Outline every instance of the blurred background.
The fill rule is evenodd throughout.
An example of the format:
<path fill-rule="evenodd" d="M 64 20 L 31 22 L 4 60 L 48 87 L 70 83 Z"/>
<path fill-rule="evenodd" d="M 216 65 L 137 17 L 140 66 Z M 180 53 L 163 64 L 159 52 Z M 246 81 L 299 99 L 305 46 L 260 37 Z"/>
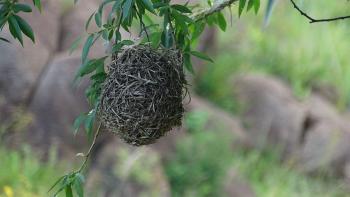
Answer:
<path fill-rule="evenodd" d="M 210 55 L 216 61 L 209 63 L 194 59 L 195 76 L 188 73 L 191 96 L 184 101 L 186 112 L 182 127 L 175 129 L 152 145 L 136 148 L 124 143 L 112 134 L 106 132 L 99 138 L 86 175 L 86 196 L 97 197 L 165 197 L 169 196 L 182 197 L 315 197 L 350 197 L 350 41 L 350 21 L 311 24 L 295 10 L 289 1 L 275 1 L 271 17 L 267 20 L 265 14 L 267 1 L 262 0 L 259 15 L 250 12 L 237 19 L 237 5 L 232 6 L 232 19 L 226 9 L 227 25 L 226 32 L 222 32 L 216 27 L 208 27 L 197 45 L 197 49 Z M 73 136 L 73 122 L 76 116 L 89 109 L 84 96 L 85 81 L 78 87 L 73 86 L 74 73 L 80 63 L 81 46 L 70 56 L 68 51 L 73 41 L 84 32 L 85 21 L 98 7 L 100 0 L 79 1 L 74 8 L 70 0 L 57 1 L 47 0 L 43 3 L 43 13 L 24 15 L 36 33 L 36 45 L 25 39 L 24 49 L 15 41 L 10 44 L 0 41 L 0 197 L 39 197 L 48 196 L 48 189 L 58 178 L 79 165 L 82 159 L 75 155 L 88 149 L 88 141 L 82 132 Z M 302 9 L 316 18 L 345 15 L 350 12 L 350 5 L 346 0 L 332 1 L 297 1 Z M 91 56 L 97 56 L 104 53 L 103 43 L 97 43 L 92 50 Z M 6 30 L 1 34 L 10 39 Z"/>

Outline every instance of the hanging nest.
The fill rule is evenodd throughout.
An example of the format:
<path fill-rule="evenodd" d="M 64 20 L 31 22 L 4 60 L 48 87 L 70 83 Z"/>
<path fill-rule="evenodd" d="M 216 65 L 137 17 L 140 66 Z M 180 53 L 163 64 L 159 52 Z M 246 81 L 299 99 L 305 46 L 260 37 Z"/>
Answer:
<path fill-rule="evenodd" d="M 147 45 L 135 45 L 124 49 L 119 55 L 115 55 L 111 64 L 108 69 L 108 77 L 105 82 L 103 89 L 99 112 L 103 123 L 109 130 L 118 134 L 127 143 L 138 146 L 154 143 L 155 141 L 173 128 L 181 125 L 184 109 L 182 103 L 184 97 L 187 92 L 186 87 L 186 82 L 183 70 L 183 59 L 181 54 L 178 50 L 172 49 L 154 49 Z"/>

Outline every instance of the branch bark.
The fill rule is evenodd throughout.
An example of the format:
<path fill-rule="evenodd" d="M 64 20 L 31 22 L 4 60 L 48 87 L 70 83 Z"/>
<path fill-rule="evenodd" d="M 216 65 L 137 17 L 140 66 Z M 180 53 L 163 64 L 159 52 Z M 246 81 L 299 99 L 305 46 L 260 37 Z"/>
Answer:
<path fill-rule="evenodd" d="M 215 4 L 211 7 L 210 8 L 204 9 L 198 12 L 193 14 L 190 16 L 194 21 L 198 21 L 203 19 L 213 14 L 222 10 L 227 7 L 240 0 L 222 0 L 222 2 L 217 4 Z"/>

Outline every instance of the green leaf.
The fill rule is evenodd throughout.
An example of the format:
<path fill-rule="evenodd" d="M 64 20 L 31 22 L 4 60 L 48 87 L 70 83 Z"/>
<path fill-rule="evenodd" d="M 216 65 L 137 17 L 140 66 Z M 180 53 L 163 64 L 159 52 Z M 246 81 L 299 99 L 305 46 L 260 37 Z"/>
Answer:
<path fill-rule="evenodd" d="M 239 4 L 238 8 L 239 16 L 240 17 L 243 11 L 246 4 L 246 0 L 239 0 Z"/>
<path fill-rule="evenodd" d="M 35 5 L 41 13 L 42 9 L 41 0 L 33 0 L 34 7 Z"/>
<path fill-rule="evenodd" d="M 133 0 L 125 0 L 123 6 L 123 10 L 122 8 L 123 12 L 123 21 L 125 21 L 129 18 L 130 12 L 131 9 L 133 4 Z"/>
<path fill-rule="evenodd" d="M 115 53 L 120 51 L 120 48 L 121 50 L 123 46 L 128 45 L 133 45 L 134 43 L 133 41 L 129 40 L 124 40 L 114 45 L 112 49 L 112 53 Z"/>
<path fill-rule="evenodd" d="M 204 60 L 211 62 L 213 62 L 213 61 L 210 57 L 205 54 L 198 51 L 191 51 L 190 54 L 192 54 L 192 55 Z"/>
<path fill-rule="evenodd" d="M 192 11 L 187 7 L 182 5 L 176 4 L 172 5 L 171 6 L 171 7 L 183 13 L 192 13 Z"/>
<path fill-rule="evenodd" d="M 264 19 L 264 26 L 268 26 L 266 25 L 268 24 L 272 14 L 274 8 L 276 3 L 276 0 L 268 0 L 268 4 L 267 5 L 265 14 Z"/>
<path fill-rule="evenodd" d="M 80 36 L 74 41 L 73 42 L 69 50 L 69 54 L 72 54 L 76 49 L 79 45 L 82 39 L 82 36 Z"/>
<path fill-rule="evenodd" d="M 22 12 L 20 11 L 25 12 L 32 12 L 32 10 L 30 6 L 25 4 L 17 3 L 19 4 L 16 4 L 13 6 L 13 10 L 15 13 Z"/>
<path fill-rule="evenodd" d="M 87 74 L 89 74 L 95 70 L 96 70 L 96 68 L 102 65 L 104 65 L 104 62 L 107 57 L 106 55 L 105 57 L 104 57 L 97 59 L 93 59 L 88 61 L 79 68 L 77 74 L 78 77 L 82 77 Z"/>
<path fill-rule="evenodd" d="M 256 14 L 257 14 L 260 8 L 260 0 L 255 0 L 254 5 L 254 10 Z"/>
<path fill-rule="evenodd" d="M 88 29 L 93 16 L 94 16 L 95 12 L 93 12 L 88 19 L 85 25 L 85 29 L 87 32 Z"/>
<path fill-rule="evenodd" d="M 92 109 L 87 115 L 87 117 L 85 121 L 85 127 L 86 133 L 90 141 L 91 140 L 92 140 L 93 135 L 92 131 L 93 129 L 93 124 L 95 119 L 95 115 L 96 113 L 95 109 Z"/>
<path fill-rule="evenodd" d="M 76 135 L 78 133 L 80 126 L 84 121 L 86 117 L 85 114 L 80 114 L 75 120 L 73 124 L 73 128 L 74 128 L 73 134 Z"/>
<path fill-rule="evenodd" d="M 71 185 L 67 185 L 65 188 L 65 191 L 66 197 L 73 197 L 73 194 Z"/>
<path fill-rule="evenodd" d="M 98 11 L 95 15 L 95 21 L 97 26 L 100 27 L 101 27 L 102 24 L 101 15 Z"/>
<path fill-rule="evenodd" d="M 252 8 L 253 8 L 255 1 L 256 0 L 249 0 L 248 3 L 247 8 L 247 12 Z"/>
<path fill-rule="evenodd" d="M 54 189 L 56 185 L 60 183 L 66 176 L 66 175 L 62 176 L 51 186 L 51 188 L 47 191 L 49 192 L 53 189 Z"/>
<path fill-rule="evenodd" d="M 75 190 L 78 195 L 78 197 L 84 197 L 84 191 L 83 186 L 84 178 L 82 174 L 80 173 L 76 173 L 75 178 L 74 184 L 73 185 Z"/>
<path fill-rule="evenodd" d="M 218 12 L 218 16 L 217 14 L 218 18 L 218 24 L 220 28 L 222 31 L 226 31 L 227 24 L 226 20 L 224 16 L 221 12 Z"/>
<path fill-rule="evenodd" d="M 32 29 L 30 25 L 23 19 L 19 16 L 18 15 L 14 15 L 14 17 L 15 17 L 22 32 L 29 38 L 34 42 L 35 42 L 34 34 Z"/>
<path fill-rule="evenodd" d="M 184 55 L 184 63 L 186 68 L 190 73 L 194 74 L 194 70 L 192 65 L 191 58 L 190 54 L 186 53 Z"/>
<path fill-rule="evenodd" d="M 142 1 L 144 4 L 146 9 L 151 12 L 154 13 L 155 13 L 154 9 L 153 4 L 150 0 L 142 0 Z"/>
<path fill-rule="evenodd" d="M 172 34 L 170 30 L 164 30 L 162 33 L 161 37 L 162 45 L 167 48 L 169 48 L 173 46 L 173 38 Z"/>
<path fill-rule="evenodd" d="M 82 55 L 82 61 L 83 65 L 85 63 L 90 49 L 92 45 L 94 40 L 94 36 L 95 36 L 94 34 L 90 34 L 86 40 L 86 41 L 83 48 Z"/>
<path fill-rule="evenodd" d="M 192 26 L 193 31 L 192 34 L 192 41 L 197 39 L 201 34 L 204 31 L 206 24 L 205 22 L 199 21 L 200 22 L 196 22 L 194 26 Z"/>
<path fill-rule="evenodd" d="M 10 32 L 13 36 L 13 37 L 18 39 L 23 47 L 23 42 L 22 33 L 19 25 L 15 17 L 14 16 L 10 16 L 8 21 L 9 23 Z"/>

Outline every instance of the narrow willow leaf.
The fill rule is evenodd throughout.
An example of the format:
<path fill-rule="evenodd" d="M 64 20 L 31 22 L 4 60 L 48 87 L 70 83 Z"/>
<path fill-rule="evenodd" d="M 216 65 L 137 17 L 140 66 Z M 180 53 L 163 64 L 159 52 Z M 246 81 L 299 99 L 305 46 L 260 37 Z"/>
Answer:
<path fill-rule="evenodd" d="M 83 65 L 83 66 L 78 69 L 78 75 L 79 77 L 83 77 L 83 76 L 91 73 L 98 67 L 102 64 L 103 65 L 106 58 L 106 56 L 98 59 L 93 59 L 88 61 L 84 64 Z"/>
<path fill-rule="evenodd" d="M 255 1 L 256 0 L 248 0 L 247 10 L 246 8 L 247 12 L 252 8 L 253 8 Z"/>
<path fill-rule="evenodd" d="M 218 24 L 220 28 L 222 31 L 226 31 L 227 24 L 226 20 L 224 16 L 221 12 L 218 12 Z"/>
<path fill-rule="evenodd" d="M 254 5 L 254 10 L 256 14 L 257 14 L 260 8 L 260 0 L 255 0 Z"/>
<path fill-rule="evenodd" d="M 95 118 L 95 109 L 94 109 L 89 112 L 85 121 L 85 125 L 84 123 L 85 127 L 86 133 L 90 141 L 91 139 L 92 141 L 93 134 L 92 129 L 93 131 L 93 125 Z"/>
<path fill-rule="evenodd" d="M 35 7 L 37 7 L 40 12 L 42 11 L 42 9 L 41 0 L 33 0 L 33 3 Z"/>
<path fill-rule="evenodd" d="M 73 128 L 74 128 L 73 134 L 76 135 L 78 132 L 80 127 L 84 121 L 86 117 L 85 114 L 80 114 L 75 120 L 73 124 Z"/>
<path fill-rule="evenodd" d="M 75 190 L 78 195 L 78 197 L 84 197 L 84 193 L 83 184 L 84 180 L 83 175 L 82 175 L 79 173 L 78 172 L 75 176 L 75 180 L 73 184 Z"/>
<path fill-rule="evenodd" d="M 69 54 L 72 54 L 74 52 L 81 42 L 82 38 L 82 36 L 79 36 L 72 44 L 69 50 Z"/>
<path fill-rule="evenodd" d="M 276 0 L 268 0 L 268 1 L 265 14 L 264 21 L 264 26 L 268 26 L 266 25 L 268 24 L 272 14 L 272 12 L 274 8 L 274 6 L 276 2 Z"/>
<path fill-rule="evenodd" d="M 171 7 L 183 13 L 192 13 L 192 11 L 187 7 L 182 5 L 176 4 L 172 5 L 171 6 Z"/>
<path fill-rule="evenodd" d="M 101 28 L 102 22 L 101 17 L 101 13 L 99 12 L 98 11 L 95 15 L 95 22 L 97 26 Z"/>
<path fill-rule="evenodd" d="M 14 16 L 10 16 L 8 22 L 9 22 L 10 32 L 13 36 L 19 40 L 22 46 L 23 46 L 23 39 L 21 30 L 19 25 L 15 17 Z"/>
<path fill-rule="evenodd" d="M 184 63 L 186 68 L 190 73 L 194 74 L 194 70 L 192 65 L 191 58 L 190 54 L 186 53 L 184 55 Z"/>
<path fill-rule="evenodd" d="M 82 61 L 83 65 L 85 63 L 90 49 L 92 45 L 94 40 L 94 36 L 95 36 L 94 34 L 90 34 L 86 40 L 86 41 L 83 48 L 82 55 Z"/>
<path fill-rule="evenodd" d="M 154 9 L 153 4 L 150 0 L 142 0 L 142 1 L 144 4 L 146 9 L 151 12 L 154 13 L 155 13 Z"/>
<path fill-rule="evenodd" d="M 123 5 L 123 21 L 125 21 L 129 18 L 130 14 L 130 10 L 131 10 L 133 4 L 133 0 L 125 0 L 124 4 Z"/>
<path fill-rule="evenodd" d="M 51 187 L 48 191 L 49 192 L 53 190 L 51 189 L 53 189 L 67 176 L 65 175 L 63 176 L 61 176 Z"/>
<path fill-rule="evenodd" d="M 246 4 L 246 0 L 239 0 L 239 4 L 238 8 L 239 16 L 240 17 L 244 9 Z"/>
<path fill-rule="evenodd" d="M 22 32 L 29 38 L 34 42 L 35 42 L 35 39 L 33 31 L 30 25 L 23 19 L 19 16 L 18 15 L 14 15 L 14 17 L 15 17 Z"/>
<path fill-rule="evenodd" d="M 73 194 L 71 185 L 67 185 L 65 188 L 65 191 L 66 197 L 73 197 Z"/>
<path fill-rule="evenodd" d="M 13 10 L 15 13 L 22 12 L 32 12 L 32 10 L 30 6 L 25 4 L 18 3 L 18 4 L 13 5 Z"/>
<path fill-rule="evenodd" d="M 192 51 L 189 53 L 201 59 L 211 62 L 213 62 L 213 61 L 210 57 L 203 53 L 196 51 Z"/>
<path fill-rule="evenodd" d="M 94 16 L 95 12 L 91 14 L 87 21 L 85 25 L 85 29 L 87 32 L 88 29 L 93 16 Z"/>

